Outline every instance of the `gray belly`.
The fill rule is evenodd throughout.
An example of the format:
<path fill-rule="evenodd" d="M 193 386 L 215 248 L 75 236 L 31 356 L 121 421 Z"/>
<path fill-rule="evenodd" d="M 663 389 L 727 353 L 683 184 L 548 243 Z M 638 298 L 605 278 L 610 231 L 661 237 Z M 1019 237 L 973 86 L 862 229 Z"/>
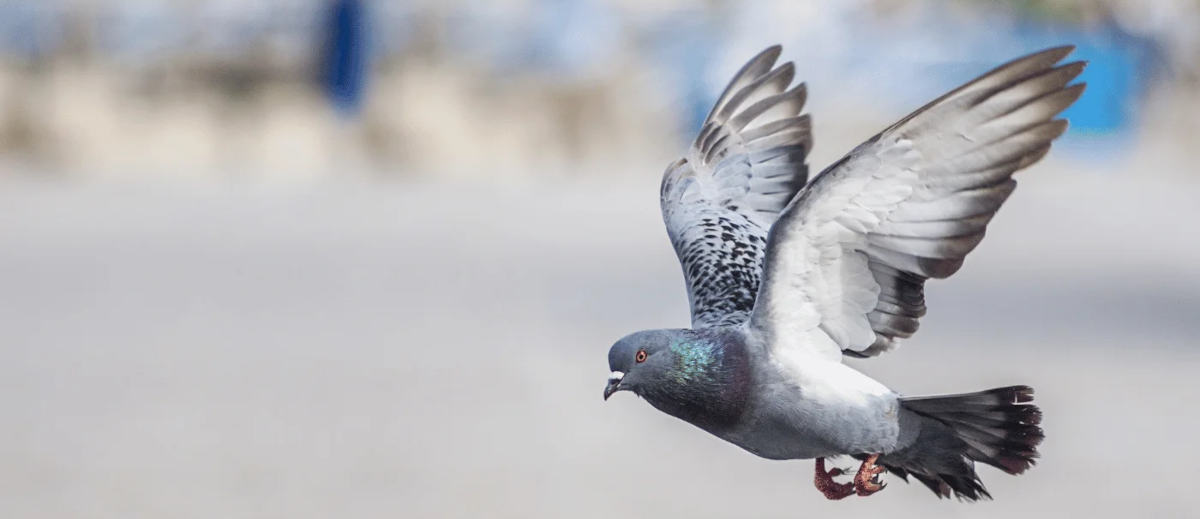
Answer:
<path fill-rule="evenodd" d="M 773 421 L 754 421 L 716 435 L 760 457 L 777 460 L 800 459 L 807 459 L 832 456 L 851 453 L 841 451 L 821 434 L 809 428 L 797 427 L 792 424 Z"/>
<path fill-rule="evenodd" d="M 894 447 L 899 430 L 897 398 L 885 397 L 867 401 L 861 406 L 848 407 L 824 405 L 801 398 L 794 388 L 781 388 L 782 392 L 772 392 L 752 404 L 737 425 L 722 431 L 712 431 L 718 436 L 750 452 L 767 459 L 806 459 L 853 454 L 890 452 Z"/>

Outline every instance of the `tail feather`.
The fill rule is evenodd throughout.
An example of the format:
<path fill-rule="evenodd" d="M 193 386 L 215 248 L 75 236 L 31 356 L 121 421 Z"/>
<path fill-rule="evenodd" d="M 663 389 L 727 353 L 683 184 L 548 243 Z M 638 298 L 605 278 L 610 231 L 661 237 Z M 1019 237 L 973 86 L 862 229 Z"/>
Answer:
<path fill-rule="evenodd" d="M 913 416 L 910 427 L 916 427 L 915 440 L 911 445 L 880 458 L 880 463 L 905 480 L 910 474 L 941 497 L 954 496 L 971 500 L 991 497 L 975 472 L 974 462 L 981 462 L 998 468 L 1010 474 L 1020 474 L 1033 465 L 1038 455 L 1036 448 L 1045 437 L 1040 427 L 1041 411 L 1032 403 L 1034 390 L 1027 386 L 1013 386 L 974 393 L 942 396 L 900 399 L 902 407 Z"/>

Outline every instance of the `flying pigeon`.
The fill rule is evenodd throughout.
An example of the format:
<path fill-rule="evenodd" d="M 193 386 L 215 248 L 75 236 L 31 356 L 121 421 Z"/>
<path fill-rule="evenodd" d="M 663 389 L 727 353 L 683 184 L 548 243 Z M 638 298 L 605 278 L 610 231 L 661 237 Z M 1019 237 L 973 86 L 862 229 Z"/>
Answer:
<path fill-rule="evenodd" d="M 668 167 L 661 183 L 661 209 L 668 234 L 682 266 L 691 308 L 692 328 L 638 331 L 615 342 L 608 354 L 610 373 L 603 397 L 630 390 L 657 408 L 766 459 L 815 459 L 815 486 L 829 499 L 871 495 L 884 487 L 878 476 L 886 471 L 906 480 L 911 476 L 940 496 L 972 500 L 991 497 L 974 469 L 978 461 L 1018 475 L 1034 464 L 1043 434 L 1031 387 L 1015 386 L 947 396 L 905 397 L 841 362 L 844 356 L 864 358 L 887 352 L 915 333 L 925 311 L 924 281 L 952 276 L 983 237 L 988 223 L 1016 185 L 1012 174 L 1040 160 L 1068 125 L 1056 116 L 1080 97 L 1085 85 L 1071 83 L 1083 70 L 1085 62 L 1060 63 L 1074 47 L 1052 48 L 1011 61 L 927 104 L 863 143 L 808 182 L 806 158 L 812 146 L 811 120 L 801 112 L 807 95 L 803 82 L 793 87 L 794 64 L 775 65 L 782 48 L 774 45 L 755 56 L 737 73 L 716 102 L 686 155 Z M 848 471 L 824 468 L 825 458 L 847 454 L 863 462 L 849 484 L 834 480 Z"/>

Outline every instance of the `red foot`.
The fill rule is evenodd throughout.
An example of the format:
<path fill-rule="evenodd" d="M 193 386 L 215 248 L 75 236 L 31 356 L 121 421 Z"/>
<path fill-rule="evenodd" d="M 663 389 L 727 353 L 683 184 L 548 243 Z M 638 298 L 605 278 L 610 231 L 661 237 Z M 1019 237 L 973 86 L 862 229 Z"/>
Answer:
<path fill-rule="evenodd" d="M 837 468 L 827 471 L 825 469 L 824 458 L 815 458 L 815 468 L 814 485 L 828 500 L 840 500 L 856 492 L 856 485 L 849 483 L 838 483 L 832 478 L 846 473 L 843 469 Z"/>
<path fill-rule="evenodd" d="M 884 467 L 875 465 L 879 455 L 874 453 L 864 461 L 854 479 L 853 487 L 856 493 L 860 496 L 869 496 L 881 490 L 886 487 L 886 483 L 881 483 L 878 476 L 886 470 Z"/>

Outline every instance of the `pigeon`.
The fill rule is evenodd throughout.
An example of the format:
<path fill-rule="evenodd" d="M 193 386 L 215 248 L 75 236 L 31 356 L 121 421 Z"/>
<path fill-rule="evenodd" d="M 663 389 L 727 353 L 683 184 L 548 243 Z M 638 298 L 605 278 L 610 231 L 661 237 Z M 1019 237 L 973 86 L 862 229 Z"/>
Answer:
<path fill-rule="evenodd" d="M 663 219 L 683 271 L 691 309 L 691 328 L 640 331 L 621 338 L 609 350 L 605 400 L 619 391 L 631 391 L 658 409 L 766 459 L 815 459 L 814 486 L 829 499 L 872 495 L 885 487 L 879 476 L 885 471 L 908 482 L 910 475 L 940 497 L 972 501 L 991 498 L 975 470 L 977 461 L 1016 476 L 1034 465 L 1043 434 L 1032 388 L 1021 385 L 946 396 L 905 397 L 842 362 L 843 357 L 870 358 L 895 349 L 900 340 L 913 336 L 925 311 L 925 280 L 952 276 L 982 239 L 988 223 L 1015 188 L 1014 173 L 1039 161 L 1068 126 L 1058 115 L 1080 97 L 1086 84 L 1072 82 L 1086 66 L 1082 60 L 1061 64 L 1073 46 L 1051 48 L 1009 62 L 945 94 L 875 135 L 809 181 L 806 160 L 813 143 L 810 116 L 801 113 L 807 96 L 803 82 L 791 87 L 795 70 L 791 62 L 776 66 L 782 47 L 772 45 L 745 64 L 720 95 L 685 156 L 668 166 L 659 192 Z M 835 480 L 849 471 L 825 468 L 825 459 L 847 455 L 862 462 L 849 483 Z"/>

